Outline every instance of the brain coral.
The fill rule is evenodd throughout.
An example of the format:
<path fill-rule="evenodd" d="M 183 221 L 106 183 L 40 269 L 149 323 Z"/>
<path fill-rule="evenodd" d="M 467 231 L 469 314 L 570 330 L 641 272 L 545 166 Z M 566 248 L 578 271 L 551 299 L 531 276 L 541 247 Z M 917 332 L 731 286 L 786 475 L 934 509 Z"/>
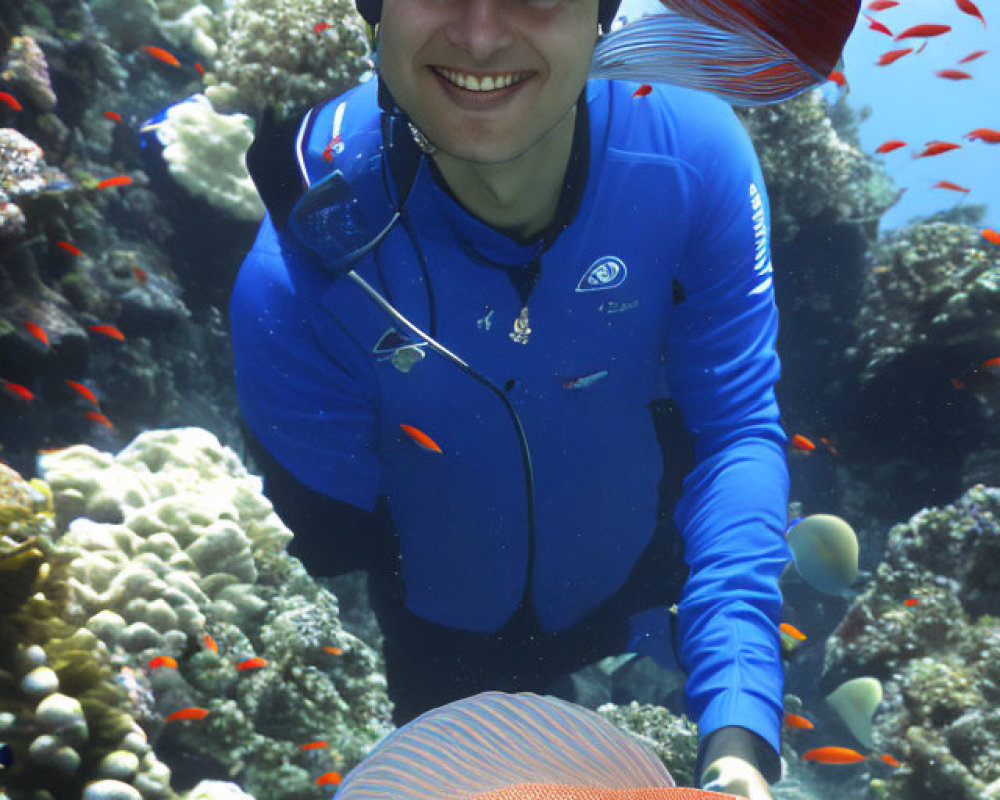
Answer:
<path fill-rule="evenodd" d="M 69 611 L 106 645 L 117 665 L 131 670 L 139 693 L 150 695 L 149 707 L 137 713 L 163 759 L 197 757 L 208 772 L 230 774 L 255 795 L 274 799 L 323 797 L 312 781 L 318 773 L 353 766 L 388 728 L 389 707 L 378 655 L 340 627 L 336 597 L 322 590 L 283 549 L 292 536 L 262 494 L 260 480 L 246 472 L 236 455 L 203 429 L 147 431 L 115 457 L 81 445 L 41 456 L 40 467 L 51 485 L 59 524 L 68 528 L 58 544 L 69 553 Z M 187 705 L 207 708 L 209 716 L 197 722 L 163 724 L 167 714 Z M 300 753 L 299 743 L 327 739 L 328 751 Z M 148 662 L 159 655 L 176 658 L 177 668 L 148 668 Z M 250 657 L 263 659 L 252 667 L 236 668 Z"/>
<path fill-rule="evenodd" d="M 951 506 L 923 510 L 890 531 L 886 553 L 872 586 L 856 599 L 827 644 L 823 677 L 833 683 L 850 676 L 871 675 L 885 682 L 885 698 L 875 721 L 876 748 L 892 752 L 904 765 L 888 778 L 870 781 L 868 797 L 919 800 L 943 797 L 983 798 L 1000 796 L 1000 765 L 995 758 L 1000 739 L 1000 622 L 995 615 L 1000 606 L 1000 490 L 976 485 Z"/>
<path fill-rule="evenodd" d="M 284 116 L 334 96 L 353 86 L 361 75 L 371 69 L 363 23 L 349 0 L 235 0 L 225 9 L 222 26 L 227 34 L 206 81 L 208 85 L 206 93 L 216 109 L 256 114 L 270 107 Z M 314 28 L 321 21 L 332 26 L 318 33 Z"/>

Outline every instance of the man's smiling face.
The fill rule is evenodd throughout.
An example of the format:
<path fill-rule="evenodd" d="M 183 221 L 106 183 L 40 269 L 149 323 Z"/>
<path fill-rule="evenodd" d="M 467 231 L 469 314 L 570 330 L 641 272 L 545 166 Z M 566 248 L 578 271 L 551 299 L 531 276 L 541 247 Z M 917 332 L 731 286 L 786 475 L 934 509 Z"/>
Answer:
<path fill-rule="evenodd" d="M 380 30 L 379 71 L 397 103 L 436 147 L 456 158 L 483 164 L 507 163 L 528 152 L 567 119 L 584 87 L 597 34 L 597 0 L 384 0 Z"/>

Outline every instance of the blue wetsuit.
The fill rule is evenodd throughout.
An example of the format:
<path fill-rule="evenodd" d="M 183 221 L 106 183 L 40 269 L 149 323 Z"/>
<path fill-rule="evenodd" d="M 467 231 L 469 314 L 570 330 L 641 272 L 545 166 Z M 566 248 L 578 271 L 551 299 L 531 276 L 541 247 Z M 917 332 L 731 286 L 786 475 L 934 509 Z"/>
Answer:
<path fill-rule="evenodd" d="M 772 386 L 779 377 L 766 193 L 752 145 L 729 107 L 710 95 L 663 85 L 647 97 L 633 98 L 634 84 L 595 81 L 588 84 L 585 186 L 569 226 L 544 242 L 521 242 L 481 222 L 462 208 L 430 170 L 422 167 L 406 206 L 406 220 L 354 268 L 410 319 L 504 391 L 523 424 L 535 479 L 534 532 L 529 536 L 524 462 L 512 418 L 496 395 L 395 325 L 353 282 L 325 272 L 316 253 L 267 219 L 241 270 L 230 305 L 240 410 L 254 435 L 293 476 L 315 491 L 368 510 L 384 497 L 399 537 L 407 608 L 420 618 L 451 628 L 486 634 L 501 627 L 520 605 L 528 605 L 543 631 L 567 630 L 619 589 L 653 535 L 663 461 L 648 407 L 662 397 L 674 398 L 695 441 L 696 462 L 675 513 L 690 571 L 676 619 L 680 661 L 688 676 L 688 706 L 703 735 L 725 726 L 742 726 L 779 748 L 783 682 L 778 633 L 781 605 L 778 577 L 788 557 L 784 540 L 788 484 L 783 433 Z M 378 129 L 375 80 L 313 112 L 299 153 L 305 177 L 314 183 L 332 168 L 322 156 L 334 130 Z M 670 614 L 664 605 L 631 616 L 629 649 L 670 661 Z M 416 427 L 441 447 L 440 455 L 420 446 L 400 425 Z M 526 344 L 510 336 L 525 304 L 531 332 Z"/>

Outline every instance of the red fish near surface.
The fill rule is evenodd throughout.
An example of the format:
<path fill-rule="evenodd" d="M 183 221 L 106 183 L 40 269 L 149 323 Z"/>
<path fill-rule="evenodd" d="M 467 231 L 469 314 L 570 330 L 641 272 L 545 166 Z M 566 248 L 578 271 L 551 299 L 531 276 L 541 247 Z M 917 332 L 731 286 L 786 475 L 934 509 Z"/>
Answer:
<path fill-rule="evenodd" d="M 592 58 L 590 77 L 653 83 L 660 81 L 714 93 L 732 105 L 756 105 L 781 101 L 822 83 L 837 65 L 845 43 L 856 22 L 859 10 L 859 0 L 829 0 L 821 3 L 814 0 L 660 0 L 669 13 L 644 16 L 600 39 Z"/>
<path fill-rule="evenodd" d="M 866 10 L 878 12 L 900 5 L 896 0 L 873 0 L 866 8 Z"/>
<path fill-rule="evenodd" d="M 913 52 L 913 48 L 905 48 L 888 51 L 882 54 L 876 63 L 876 65 L 881 66 L 889 65 L 906 55 Z"/>
<path fill-rule="evenodd" d="M 959 64 L 967 63 L 976 60 L 989 52 L 986 50 L 979 50 L 973 52 L 959 60 Z"/>
<path fill-rule="evenodd" d="M 879 21 L 872 18 L 867 15 L 864 15 L 869 24 L 869 29 L 885 34 L 891 37 L 893 36 L 892 31 L 885 25 Z"/>
<path fill-rule="evenodd" d="M 875 152 L 881 154 L 888 153 L 906 146 L 907 142 L 900 140 L 888 140 L 877 147 Z"/>
<path fill-rule="evenodd" d="M 973 77 L 971 74 L 957 69 L 944 69 L 936 72 L 935 74 L 939 77 L 951 80 L 967 80 Z"/>
<path fill-rule="evenodd" d="M 912 26 L 906 29 L 902 32 L 894 37 L 896 41 L 907 38 L 924 38 L 938 36 L 951 31 L 950 25 L 925 23 Z"/>
<path fill-rule="evenodd" d="M 978 140 L 993 144 L 1000 143 L 1000 130 L 985 128 L 979 128 L 965 134 L 963 138 L 971 140 Z"/>
<path fill-rule="evenodd" d="M 955 0 L 957 6 L 962 12 L 979 19 L 983 23 L 984 27 L 987 27 L 986 22 L 977 6 L 970 0 Z"/>
<path fill-rule="evenodd" d="M 640 97 L 647 96 L 652 93 L 652 86 L 649 84 L 643 84 L 636 89 L 632 96 L 634 97 Z"/>
<path fill-rule="evenodd" d="M 961 147 L 961 145 L 953 143 L 941 141 L 933 141 L 926 144 L 924 150 L 914 156 L 916 158 L 935 156 Z"/>
<path fill-rule="evenodd" d="M 592 711 L 552 697 L 486 692 L 431 710 L 396 731 L 344 778 L 336 796 L 337 800 L 363 800 L 367 798 L 391 798 L 395 800 L 542 800 L 724 800 L 733 796 L 677 786 L 662 762 L 635 739 L 628 736 Z"/>
<path fill-rule="evenodd" d="M 933 188 L 941 188 L 955 191 L 967 194 L 972 190 L 947 180 L 941 180 L 934 184 Z"/>

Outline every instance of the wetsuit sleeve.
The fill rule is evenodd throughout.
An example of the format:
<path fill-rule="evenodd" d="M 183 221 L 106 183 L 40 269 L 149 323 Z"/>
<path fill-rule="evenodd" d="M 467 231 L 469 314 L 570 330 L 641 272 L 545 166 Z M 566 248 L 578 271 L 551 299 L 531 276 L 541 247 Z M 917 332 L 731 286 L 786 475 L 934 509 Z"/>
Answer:
<path fill-rule="evenodd" d="M 757 734 L 774 749 L 761 771 L 770 781 L 778 778 L 783 685 L 778 628 L 782 601 L 778 581 L 789 556 L 784 539 L 788 492 L 785 440 L 773 387 L 781 370 L 775 348 L 778 320 L 773 294 L 769 245 L 769 213 L 762 175 L 750 140 L 729 107 L 714 100 L 705 110 L 690 140 L 690 161 L 699 169 L 700 181 L 693 194 L 696 209 L 687 252 L 675 276 L 685 296 L 671 314 L 667 384 L 695 441 L 695 467 L 687 478 L 674 516 L 685 542 L 685 558 L 690 570 L 678 610 L 677 628 L 680 663 L 687 674 L 688 711 L 698 723 L 703 747 L 712 731 L 735 725 Z"/>
<path fill-rule="evenodd" d="M 269 216 L 262 225 L 256 241 L 241 267 L 230 302 L 230 321 L 238 402 L 243 419 L 263 447 L 296 479 L 313 491 L 369 511 L 374 508 L 380 491 L 381 477 L 375 441 L 376 437 L 374 390 L 346 354 L 351 350 L 316 336 L 311 318 L 317 287 L 293 274 L 308 255 L 275 232 Z"/>

